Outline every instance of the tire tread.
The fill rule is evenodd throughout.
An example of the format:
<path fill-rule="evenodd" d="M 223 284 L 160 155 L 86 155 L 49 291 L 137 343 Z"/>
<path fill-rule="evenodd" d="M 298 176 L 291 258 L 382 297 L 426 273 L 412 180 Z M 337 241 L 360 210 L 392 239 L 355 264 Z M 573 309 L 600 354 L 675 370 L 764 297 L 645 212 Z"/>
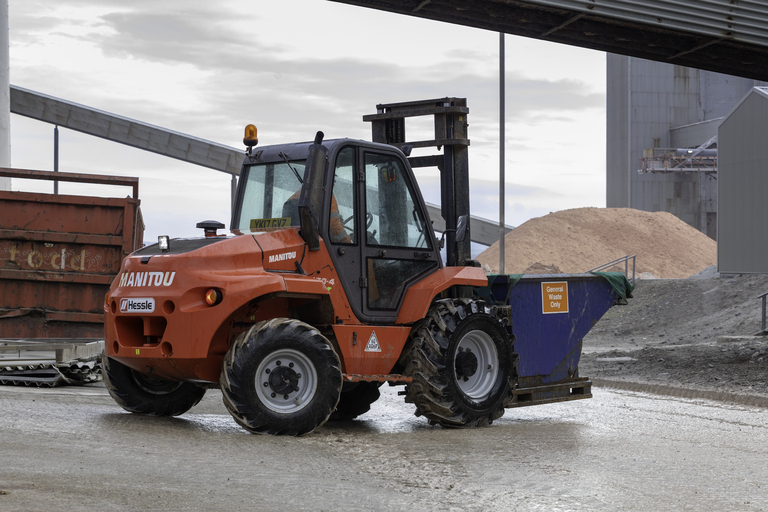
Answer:
<path fill-rule="evenodd" d="M 485 303 L 474 299 L 446 299 L 435 302 L 423 320 L 414 325 L 411 339 L 399 362 L 405 369 L 405 374 L 412 377 L 413 381 L 408 385 L 405 401 L 417 405 L 416 416 L 425 416 L 431 423 L 448 427 L 475 427 L 489 424 L 504 415 L 504 408 L 512 398 L 512 394 L 517 382 L 517 363 L 519 358 L 514 349 L 514 338 L 504 319 L 500 317 L 494 308 L 486 308 Z M 489 316 L 498 323 L 509 339 L 509 350 L 501 352 L 499 357 L 505 357 L 506 379 L 500 396 L 489 405 L 481 410 L 474 409 L 462 401 L 456 385 L 451 383 L 453 368 L 449 367 L 451 359 L 448 353 L 454 334 L 463 324 L 480 315 Z"/>

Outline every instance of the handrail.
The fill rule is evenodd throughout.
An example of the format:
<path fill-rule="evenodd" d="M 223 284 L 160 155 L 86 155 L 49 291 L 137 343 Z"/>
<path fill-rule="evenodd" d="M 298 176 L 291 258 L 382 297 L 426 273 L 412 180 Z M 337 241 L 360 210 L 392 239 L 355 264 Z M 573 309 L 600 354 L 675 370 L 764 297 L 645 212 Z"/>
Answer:
<path fill-rule="evenodd" d="M 757 297 L 757 298 L 762 299 L 762 320 L 761 329 L 764 333 L 766 330 L 766 304 L 767 300 L 768 292 L 765 292 Z"/>
<path fill-rule="evenodd" d="M 624 264 L 624 273 L 628 280 L 629 280 L 634 286 L 635 282 L 636 258 L 637 254 L 633 255 L 629 255 L 622 257 L 587 271 L 588 272 L 600 271 L 611 267 L 619 264 L 623 262 Z M 628 262 L 631 258 L 632 262 L 632 278 L 629 277 L 628 266 Z M 765 293 L 768 295 L 768 292 Z"/>
<path fill-rule="evenodd" d="M 0 167 L 0 177 L 61 181 L 122 186 L 131 187 L 134 199 L 138 199 L 138 193 L 139 179 L 135 177 L 126 177 L 106 175 L 100 175 L 77 173 L 44 171 L 20 169 Z"/>

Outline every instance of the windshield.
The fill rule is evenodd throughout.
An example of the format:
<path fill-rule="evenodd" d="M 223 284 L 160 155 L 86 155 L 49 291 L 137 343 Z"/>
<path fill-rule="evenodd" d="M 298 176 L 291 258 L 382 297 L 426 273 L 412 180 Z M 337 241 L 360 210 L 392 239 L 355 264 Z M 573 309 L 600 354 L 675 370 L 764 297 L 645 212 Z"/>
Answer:
<path fill-rule="evenodd" d="M 240 207 L 236 229 L 243 230 L 260 230 L 289 227 L 299 225 L 298 209 L 298 202 L 301 184 L 296 174 L 303 177 L 305 161 L 299 161 L 290 163 L 284 162 L 253 165 L 245 168 L 245 175 L 241 178 L 246 180 L 242 203 Z"/>

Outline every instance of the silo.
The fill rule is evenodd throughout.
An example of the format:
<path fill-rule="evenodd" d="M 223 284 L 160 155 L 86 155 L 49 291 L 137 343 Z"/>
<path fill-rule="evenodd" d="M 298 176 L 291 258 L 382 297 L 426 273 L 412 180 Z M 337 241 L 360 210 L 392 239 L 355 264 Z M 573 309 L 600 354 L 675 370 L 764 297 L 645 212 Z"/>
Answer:
<path fill-rule="evenodd" d="M 716 137 L 718 123 L 751 87 L 763 84 L 757 81 L 636 58 L 607 54 L 607 152 L 606 156 L 607 186 L 606 203 L 608 207 L 629 207 L 647 211 L 667 211 L 715 239 L 717 212 L 717 178 L 713 172 L 681 171 L 638 173 L 644 151 L 655 148 L 696 148 Z M 710 147 L 716 147 L 714 140 Z"/>

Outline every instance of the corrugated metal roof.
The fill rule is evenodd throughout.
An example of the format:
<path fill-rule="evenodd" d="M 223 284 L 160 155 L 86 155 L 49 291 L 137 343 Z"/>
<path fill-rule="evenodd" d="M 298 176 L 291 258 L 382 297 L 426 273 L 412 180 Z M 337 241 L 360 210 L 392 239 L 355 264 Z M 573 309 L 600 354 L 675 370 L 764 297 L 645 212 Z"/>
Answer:
<path fill-rule="evenodd" d="M 758 0 L 467 0 L 331 0 L 338 2 L 423 18 L 555 42 L 727 74 L 768 81 L 768 68 L 762 64 L 768 61 L 768 1 Z"/>
<path fill-rule="evenodd" d="M 729 1 L 723 0 L 526 0 L 525 3 L 579 11 L 593 15 L 598 15 L 633 22 L 641 22 L 667 29 L 671 28 L 716 38 L 724 38 L 737 40 L 768 47 L 768 2 L 752 0 Z"/>

